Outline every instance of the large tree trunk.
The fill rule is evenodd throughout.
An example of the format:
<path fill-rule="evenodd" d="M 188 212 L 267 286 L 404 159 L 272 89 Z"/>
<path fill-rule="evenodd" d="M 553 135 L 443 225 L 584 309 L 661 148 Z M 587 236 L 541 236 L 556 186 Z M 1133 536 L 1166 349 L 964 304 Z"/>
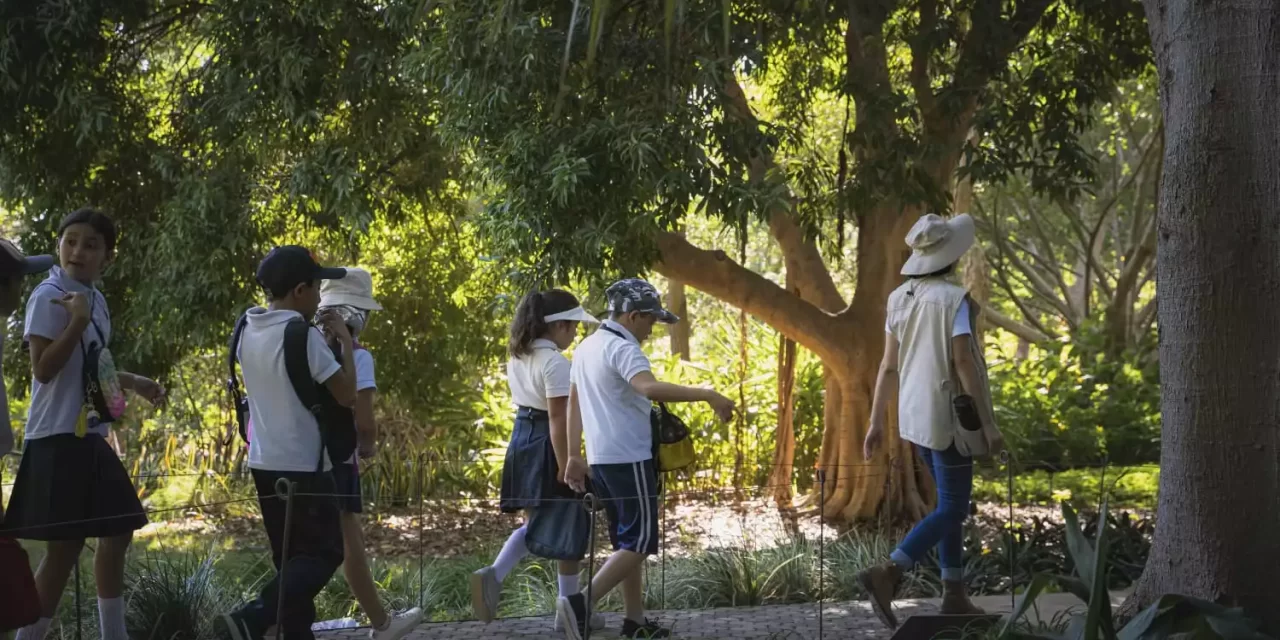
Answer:
<path fill-rule="evenodd" d="M 1280 583 L 1274 572 L 1280 564 L 1280 481 L 1278 474 L 1280 397 L 1280 260 L 1280 101 L 1280 6 L 1270 0 L 1206 3 L 1193 0 L 1145 0 L 1159 72 L 1167 141 L 1159 214 L 1158 261 L 1160 349 L 1163 427 L 1158 521 L 1153 550 L 1133 599 L 1133 607 L 1148 604 L 1161 593 L 1176 592 L 1237 604 L 1264 621 L 1271 632 L 1280 631 Z"/>

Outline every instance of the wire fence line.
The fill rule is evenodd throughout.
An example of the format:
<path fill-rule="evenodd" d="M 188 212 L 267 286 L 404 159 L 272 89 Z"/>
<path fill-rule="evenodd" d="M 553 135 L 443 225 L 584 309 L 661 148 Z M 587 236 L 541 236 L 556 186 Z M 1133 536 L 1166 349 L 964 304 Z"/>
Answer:
<path fill-rule="evenodd" d="M 750 487 L 724 487 L 713 489 L 660 490 L 657 495 L 611 496 L 586 495 L 580 498 L 550 498 L 546 500 L 580 503 L 590 513 L 591 531 L 587 568 L 588 586 L 594 575 L 604 519 L 596 516 L 608 501 L 656 498 L 660 503 L 660 551 L 657 560 L 659 609 L 666 609 L 667 530 L 666 519 L 669 506 L 682 502 L 749 498 L 768 499 L 775 490 L 792 488 L 803 471 L 791 465 L 791 482 L 758 484 Z M 903 480 L 903 458 L 891 458 L 888 464 L 869 462 L 830 466 L 814 470 L 813 506 L 817 513 L 816 560 L 818 578 L 815 602 L 818 638 L 824 638 L 824 607 L 827 600 L 826 547 L 830 528 L 825 512 L 830 491 L 828 472 L 833 469 L 861 469 L 852 476 L 842 474 L 849 482 L 862 482 L 884 478 L 886 496 L 902 489 L 894 484 Z M 417 604 L 424 607 L 427 587 L 425 540 L 430 533 L 426 520 L 427 503 L 495 504 L 499 501 L 494 496 L 445 498 L 425 496 L 426 475 L 431 467 L 444 461 L 426 460 L 425 456 L 416 464 L 417 542 Z M 1047 461 L 1018 462 L 1005 455 L 994 466 L 1004 484 L 1003 506 L 1008 506 L 1003 527 L 1015 527 L 1015 508 L 1020 502 L 1016 494 L 1018 469 L 1047 469 Z M 263 497 L 251 495 L 173 507 L 143 509 L 147 517 L 178 513 L 188 514 L 257 501 Z M 290 515 L 298 498 L 363 498 L 356 494 L 298 492 L 295 483 L 280 478 L 274 498 L 286 500 L 285 512 Z M 198 476 L 223 478 L 234 481 L 247 479 L 250 471 L 244 466 L 233 471 L 221 473 L 212 471 L 171 473 L 143 472 L 132 474 L 135 481 Z M 1109 460 L 1104 457 L 1101 461 L 1073 466 L 1075 470 L 1097 471 L 1098 476 L 1098 502 L 1102 501 L 1122 476 L 1113 473 Z M 1006 577 L 1013 587 L 1017 579 L 1015 548 L 1009 544 Z M 117 517 L 136 517 L 136 513 L 40 525 L 81 524 Z M 78 585 L 76 592 L 77 639 L 83 611 Z M 287 515 L 284 539 L 292 537 L 292 519 Z M 1158 465 L 1130 465 L 1126 469 L 1158 470 Z M 7 534 L 21 538 L 22 529 L 10 529 Z M 1056 471 L 1049 465 L 1050 487 Z M 76 564 L 76 580 L 79 585 L 79 563 Z M 653 571 L 652 563 L 646 563 L 646 571 Z M 744 461 L 747 465 L 764 463 Z M 779 466 L 770 461 L 768 467 Z"/>

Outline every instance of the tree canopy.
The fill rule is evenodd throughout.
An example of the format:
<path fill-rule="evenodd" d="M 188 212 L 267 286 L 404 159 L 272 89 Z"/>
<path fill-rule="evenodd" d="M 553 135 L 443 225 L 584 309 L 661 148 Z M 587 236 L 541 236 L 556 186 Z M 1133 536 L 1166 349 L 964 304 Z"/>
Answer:
<path fill-rule="evenodd" d="M 407 64 L 421 47 L 422 7 L 411 3 L 249 2 L 94 1 L 5 3 L 0 9 L 0 113 L 0 206 L 14 214 L 28 250 L 53 250 L 54 230 L 63 214 L 88 203 L 110 212 L 121 230 L 121 245 L 104 287 L 119 327 L 115 348 L 128 368 L 161 376 L 189 353 L 224 346 L 230 320 L 260 295 L 252 281 L 255 264 L 277 238 L 305 241 L 333 263 L 358 260 L 375 267 L 379 295 L 395 303 L 366 338 L 403 345 L 385 356 L 404 362 L 388 369 L 425 407 L 461 374 L 461 360 L 485 351 L 492 342 L 493 302 L 474 295 L 488 281 L 474 234 L 459 231 L 453 221 L 467 213 L 469 192 L 455 181 L 456 166 L 434 132 L 439 118 L 432 93 L 406 75 Z"/>
<path fill-rule="evenodd" d="M 441 88 L 441 110 L 466 117 L 444 119 L 443 135 L 473 150 L 475 176 L 489 188 L 486 218 L 501 251 L 551 275 L 645 270 L 657 257 L 656 232 L 673 230 L 687 213 L 702 210 L 737 224 L 766 217 L 779 205 L 835 248 L 847 222 L 888 200 L 946 210 L 951 185 L 935 166 L 953 166 L 962 152 L 975 179 L 1000 180 L 1016 172 L 1028 173 L 1037 189 L 1072 195 L 1094 171 L 1077 138 L 1094 116 L 1092 107 L 1110 96 L 1116 81 L 1150 64 L 1140 6 L 1135 2 L 792 2 L 746 3 L 675 1 L 576 3 L 442 2 L 433 17 L 424 81 Z M 844 110 L 844 125 L 833 131 L 822 110 Z M 965 146 L 970 130 L 956 123 L 973 123 L 979 144 Z M 761 169 L 762 157 L 779 160 Z"/>
<path fill-rule="evenodd" d="M 929 481 L 900 441 L 878 465 L 896 464 L 901 481 L 875 491 L 854 446 L 869 409 L 871 365 L 880 349 L 883 303 L 906 253 L 899 239 L 923 209 L 947 210 L 956 173 L 985 182 L 1026 175 L 1034 192 L 1072 197 L 1094 172 L 1079 138 L 1118 82 L 1150 64 L 1141 7 L 1133 0 L 985 0 L 721 2 L 681 0 L 658 2 L 441 2 L 89 1 L 7 3 L 0 11 L 0 107 L 16 115 L 0 123 L 0 200 L 20 216 L 29 249 L 49 248 L 59 214 L 87 202 L 108 209 L 120 219 L 125 244 L 107 279 L 128 363 L 162 373 L 187 354 L 220 345 L 233 312 L 254 297 L 251 269 L 268 244 L 282 237 L 311 237 L 327 258 L 388 260 L 412 313 L 461 317 L 456 341 L 429 320 L 389 331 L 385 338 L 423 346 L 413 357 L 454 361 L 493 330 L 485 302 L 467 294 L 467 282 L 497 276 L 522 284 L 604 279 L 656 269 L 752 313 L 818 355 L 827 368 L 827 432 L 820 463 L 833 474 L 832 511 L 839 518 L 868 517 L 890 502 L 921 510 L 919 485 Z M 767 224 L 785 259 L 785 283 L 749 270 L 722 251 L 705 251 L 677 233 L 689 214 L 708 214 L 745 233 L 752 221 Z M 829 258 L 843 255 L 846 238 L 856 238 L 852 298 L 837 288 Z"/>

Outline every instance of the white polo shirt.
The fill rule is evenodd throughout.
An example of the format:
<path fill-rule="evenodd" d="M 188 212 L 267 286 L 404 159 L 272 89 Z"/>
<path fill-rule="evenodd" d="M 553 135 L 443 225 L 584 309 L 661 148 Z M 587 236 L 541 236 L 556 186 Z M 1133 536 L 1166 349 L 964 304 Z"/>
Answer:
<path fill-rule="evenodd" d="M 54 435 L 75 433 L 84 406 L 84 383 L 83 379 L 84 351 L 91 343 L 99 341 L 99 330 L 102 344 L 109 345 L 113 332 L 106 300 L 101 292 L 70 277 L 59 267 L 53 267 L 44 281 L 34 289 L 27 301 L 24 329 L 24 338 L 28 340 L 35 335 L 51 341 L 57 340 L 68 326 L 70 319 L 69 311 L 52 302 L 70 292 L 84 293 L 89 297 L 92 321 L 81 335 L 80 345 L 73 349 L 65 364 L 47 384 L 33 379 L 25 433 L 25 440 L 34 440 Z M 107 436 L 110 424 L 99 424 L 86 432 Z"/>
<path fill-rule="evenodd" d="M 508 381 L 513 401 L 517 407 L 527 407 L 544 411 L 548 410 L 548 398 L 568 397 L 571 383 L 571 365 L 567 358 L 563 356 L 555 343 L 545 339 L 536 339 L 531 346 L 533 350 L 531 354 L 510 359 L 507 368 Z"/>
<path fill-rule="evenodd" d="M 632 387 L 630 382 L 637 375 L 651 370 L 650 363 L 634 336 L 622 326 L 612 321 L 605 321 L 601 328 L 582 341 L 575 351 L 571 372 L 572 383 L 576 386 L 582 418 L 588 464 L 628 464 L 652 459 L 651 401 Z M 622 338 L 607 331 L 603 326 L 623 334 Z"/>
<path fill-rule="evenodd" d="M 238 355 L 253 424 L 248 460 L 250 468 L 260 470 L 314 472 L 319 458 L 323 458 L 323 469 L 328 470 L 331 466 L 327 455 L 321 456 L 321 444 L 319 428 L 315 418 L 302 403 L 289 380 L 284 359 L 284 331 L 288 321 L 303 317 L 295 311 L 272 311 L 259 307 L 248 311 L 248 319 L 241 338 Z M 318 328 L 310 327 L 307 345 L 307 357 L 311 376 L 317 383 L 323 384 L 341 368 Z"/>

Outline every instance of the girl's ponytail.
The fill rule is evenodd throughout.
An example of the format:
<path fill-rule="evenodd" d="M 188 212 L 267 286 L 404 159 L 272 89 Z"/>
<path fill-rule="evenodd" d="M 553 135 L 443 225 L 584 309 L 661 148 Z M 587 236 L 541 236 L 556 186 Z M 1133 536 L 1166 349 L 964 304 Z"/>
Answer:
<path fill-rule="evenodd" d="M 544 310 L 545 305 L 542 293 L 536 291 L 528 294 L 522 299 L 518 307 L 510 329 L 509 354 L 513 357 L 519 357 L 528 355 L 533 352 L 532 343 L 547 331 L 547 326 L 543 319 L 545 315 Z"/>

